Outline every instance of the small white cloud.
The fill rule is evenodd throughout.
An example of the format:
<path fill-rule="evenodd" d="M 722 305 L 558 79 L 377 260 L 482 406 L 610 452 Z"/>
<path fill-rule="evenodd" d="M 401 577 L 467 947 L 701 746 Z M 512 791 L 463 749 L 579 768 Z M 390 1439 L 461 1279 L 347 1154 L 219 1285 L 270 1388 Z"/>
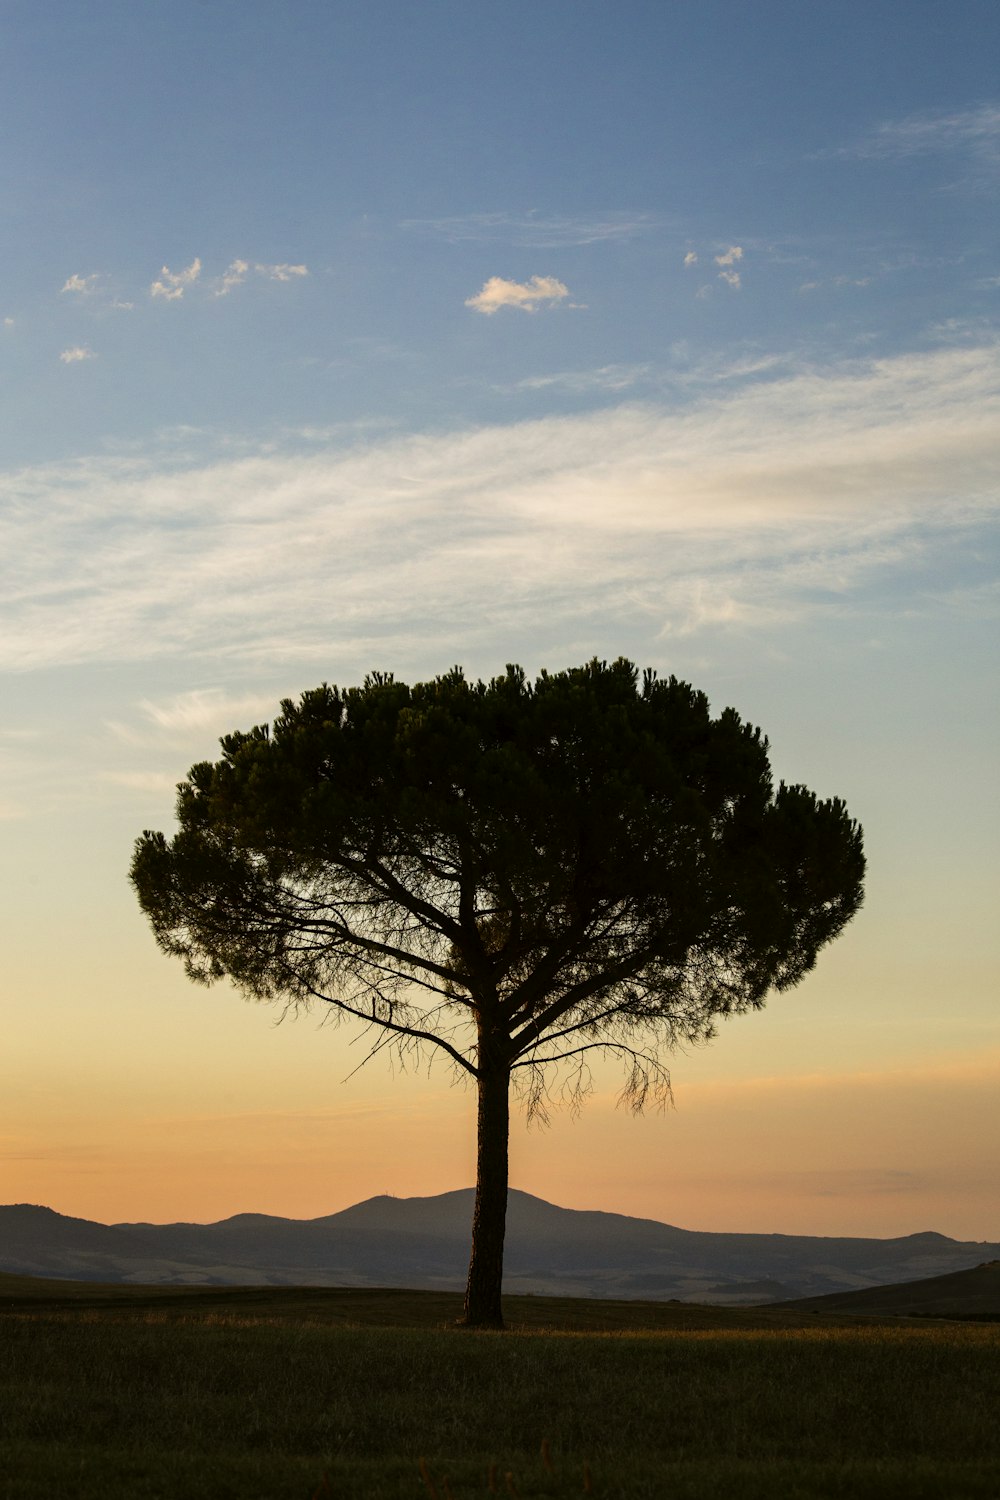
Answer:
<path fill-rule="evenodd" d="M 724 269 L 719 272 L 718 278 L 726 282 L 729 286 L 735 290 L 741 289 L 741 278 L 740 273 L 732 270 Z"/>
<path fill-rule="evenodd" d="M 96 284 L 99 279 L 99 273 L 94 273 L 84 276 L 74 273 L 66 281 L 60 290 L 60 295 L 68 292 L 86 296 L 93 294 L 96 289 Z"/>
<path fill-rule="evenodd" d="M 114 299 L 110 304 L 113 309 L 118 310 L 134 310 L 135 304 L 130 301 L 118 299 Z"/>
<path fill-rule="evenodd" d="M 685 254 L 683 263 L 686 268 L 692 267 L 698 263 L 698 256 L 696 252 L 692 250 Z"/>
<path fill-rule="evenodd" d="M 715 256 L 715 263 L 720 266 L 731 266 L 743 258 L 743 251 L 742 246 L 732 245 L 722 254 Z"/>
<path fill-rule="evenodd" d="M 15 326 L 15 322 L 14 318 L 8 316 L 3 318 L 3 326 L 6 328 L 11 328 Z"/>
<path fill-rule="evenodd" d="M 221 283 L 217 288 L 215 293 L 217 297 L 225 296 L 235 287 L 243 283 L 249 269 L 249 263 L 241 259 L 234 259 L 222 276 Z"/>
<path fill-rule="evenodd" d="M 173 273 L 165 265 L 161 271 L 161 279 L 154 281 L 151 285 L 149 295 L 167 300 L 177 300 L 183 297 L 185 290 L 197 281 L 201 271 L 201 258 L 195 257 L 190 266 L 178 273 Z"/>
<path fill-rule="evenodd" d="M 308 268 L 304 265 L 280 264 L 266 264 L 258 263 L 253 267 L 257 273 L 280 282 L 287 282 L 294 278 L 309 276 Z"/>
<path fill-rule="evenodd" d="M 73 346 L 62 351 L 59 356 L 61 362 L 68 364 L 95 359 L 97 355 L 86 346 Z"/>
<path fill-rule="evenodd" d="M 519 283 L 499 277 L 492 277 L 487 280 L 479 293 L 467 299 L 465 305 L 489 316 L 504 307 L 516 307 L 531 313 L 541 304 L 553 305 L 569 296 L 569 289 L 555 277 L 543 277 L 535 275 L 527 283 Z"/>

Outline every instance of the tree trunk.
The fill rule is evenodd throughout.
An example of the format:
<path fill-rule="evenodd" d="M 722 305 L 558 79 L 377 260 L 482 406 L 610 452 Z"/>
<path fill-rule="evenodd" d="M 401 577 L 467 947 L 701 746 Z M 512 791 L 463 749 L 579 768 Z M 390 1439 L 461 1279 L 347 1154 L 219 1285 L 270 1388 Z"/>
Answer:
<path fill-rule="evenodd" d="M 506 1057 L 497 1057 L 481 1033 L 479 1051 L 477 1184 L 472 1231 L 472 1245 L 465 1304 L 464 1325 L 470 1327 L 503 1328 L 501 1294 L 508 1183 L 509 1094 L 510 1072 Z"/>

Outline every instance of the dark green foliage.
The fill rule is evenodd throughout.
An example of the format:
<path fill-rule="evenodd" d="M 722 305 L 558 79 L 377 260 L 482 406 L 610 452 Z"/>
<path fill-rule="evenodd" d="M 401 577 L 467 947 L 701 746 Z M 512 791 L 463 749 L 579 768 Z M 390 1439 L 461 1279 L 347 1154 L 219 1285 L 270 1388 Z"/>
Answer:
<path fill-rule="evenodd" d="M 347 692 L 324 686 L 284 705 L 275 725 L 225 737 L 221 761 L 196 765 L 178 791 L 179 834 L 171 841 L 149 832 L 137 844 L 131 878 L 162 947 L 183 956 L 196 979 L 230 977 L 254 996 L 321 997 L 336 1007 L 440 1045 L 454 1039 L 464 1067 L 476 1072 L 476 1050 L 457 1046 L 458 1036 L 484 1012 L 496 1017 L 511 1065 L 527 1067 L 576 1044 L 659 1030 L 672 1039 L 692 1039 L 710 1031 L 712 1017 L 760 1004 L 769 990 L 795 984 L 859 907 L 863 866 L 860 831 L 838 800 L 820 802 L 802 786 L 772 788 L 765 739 L 729 709 L 713 721 L 705 697 L 681 682 L 646 676 L 638 693 L 633 665 L 618 660 L 528 682 L 518 667 L 488 684 L 467 682 L 459 671 L 415 688 L 378 676 Z M 427 1027 L 414 982 L 423 990 L 434 1021 Z"/>
<path fill-rule="evenodd" d="M 636 1107 L 670 1087 L 664 1057 L 674 1044 L 710 1037 L 716 1018 L 762 1005 L 769 990 L 795 985 L 860 906 L 864 865 L 860 830 L 839 800 L 821 801 L 802 786 L 772 786 L 766 740 L 729 708 L 713 720 L 706 697 L 676 679 L 639 678 L 630 661 L 598 662 L 529 683 L 517 666 L 487 684 L 467 682 L 460 670 L 412 688 L 381 675 L 345 692 L 325 685 L 283 705 L 274 725 L 226 737 L 220 761 L 195 766 L 179 790 L 177 836 L 146 832 L 137 844 L 131 878 L 159 943 L 202 982 L 228 976 L 251 997 L 325 1002 L 405 1047 L 436 1046 L 476 1081 L 480 1091 L 478 1241 L 490 1240 L 488 1279 L 495 1284 L 495 1305 L 482 1320 L 497 1321 L 506 1180 L 507 1093 L 511 1081 L 541 1110 L 556 1069 L 576 1091 L 586 1089 L 589 1054 L 616 1054 L 626 1061 L 625 1097 Z"/>

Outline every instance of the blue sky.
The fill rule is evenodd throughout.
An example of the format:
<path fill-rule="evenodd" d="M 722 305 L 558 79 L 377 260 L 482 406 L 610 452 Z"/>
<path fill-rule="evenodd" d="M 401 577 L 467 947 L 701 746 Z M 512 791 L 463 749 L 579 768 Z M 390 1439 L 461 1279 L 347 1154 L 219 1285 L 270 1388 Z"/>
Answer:
<path fill-rule="evenodd" d="M 990 319 L 997 301 L 993 195 L 997 186 L 996 11 L 992 4 L 922 5 L 692 4 L 378 4 L 231 4 L 6 6 L 4 301 L 8 318 L 6 395 L 16 460 L 38 461 L 183 425 L 288 441 L 286 429 L 357 421 L 443 429 L 655 397 L 713 357 L 826 359 L 924 348 L 953 323 Z M 472 317 L 466 303 L 492 275 L 520 283 L 548 275 L 569 289 L 544 318 Z M 149 296 L 165 265 L 176 277 L 197 263 L 200 275 L 175 298 Z M 74 348 L 93 353 L 87 371 L 52 363 Z M 220 298 L 228 268 L 246 261 L 245 282 Z M 253 266 L 309 268 L 282 282 Z M 743 255 L 729 267 L 715 264 L 736 246 Z"/>
<path fill-rule="evenodd" d="M 479 675 L 518 659 L 529 671 L 622 654 L 689 678 L 769 732 L 778 773 L 844 797 L 867 829 L 872 871 L 866 910 L 805 986 L 676 1067 L 678 1113 L 630 1127 L 647 1168 L 631 1185 L 564 1121 L 525 1148 L 520 1182 L 552 1198 L 717 1227 L 939 1228 L 1000 1237 L 988 1186 L 999 1164 L 972 1100 L 1000 1078 L 995 991 L 996 500 L 1000 453 L 998 190 L 1000 183 L 1000 12 L 993 3 L 535 3 L 102 3 L 3 5 L 0 556 L 0 809 L 14 1024 L 0 1153 L 17 1166 L 17 1193 L 78 1212 L 209 1217 L 239 1208 L 323 1213 L 371 1190 L 432 1191 L 467 1181 L 472 1163 L 439 1143 L 467 1137 L 463 1096 L 361 1076 L 335 1107 L 383 1110 L 363 1171 L 331 1148 L 310 1177 L 301 1140 L 243 1182 L 195 1129 L 240 1046 L 246 1091 L 225 1119 L 328 1118 L 328 1079 L 348 1071 L 347 1040 L 303 1022 L 279 1049 L 268 1015 L 189 988 L 154 950 L 123 879 L 132 837 L 144 826 L 169 827 L 173 784 L 228 729 L 270 716 L 279 697 L 378 667 L 421 678 L 460 662 Z M 742 1174 L 758 1196 L 706 1195 L 710 1163 L 683 1177 L 676 1147 L 706 1089 L 717 1113 L 774 1078 L 872 1089 L 857 1140 L 810 1120 L 781 1191 L 765 1126 Z M 185 1150 L 123 1161 L 121 1141 L 140 1138 L 152 1096 Z M 392 1132 L 412 1110 L 429 1121 L 421 1165 L 396 1160 Z M 938 1087 L 945 1102 L 931 1152 L 916 1100 Z M 802 1195 L 810 1151 L 842 1188 Z M 255 1102 L 280 1053 L 282 1086 L 267 1109 Z"/>

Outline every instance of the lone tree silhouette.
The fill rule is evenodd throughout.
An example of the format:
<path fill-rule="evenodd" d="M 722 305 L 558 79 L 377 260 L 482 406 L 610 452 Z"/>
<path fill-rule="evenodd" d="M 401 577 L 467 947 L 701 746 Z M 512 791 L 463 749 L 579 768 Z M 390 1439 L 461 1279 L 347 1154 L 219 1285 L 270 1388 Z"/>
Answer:
<path fill-rule="evenodd" d="M 531 1110 L 542 1113 L 554 1087 L 582 1097 L 595 1053 L 625 1061 L 623 1099 L 635 1109 L 670 1092 L 665 1057 L 675 1045 L 712 1037 L 715 1018 L 761 1007 L 769 990 L 796 985 L 862 904 L 862 832 L 839 800 L 821 801 L 799 785 L 772 787 L 766 739 L 729 708 L 713 720 L 706 696 L 672 677 L 664 681 L 623 659 L 540 676 L 533 685 L 516 665 L 489 683 L 467 681 L 460 668 L 413 688 L 379 673 L 348 691 L 325 685 L 286 702 L 274 723 L 224 737 L 220 761 L 195 765 L 178 790 L 176 836 L 146 831 L 137 842 L 130 877 L 162 950 L 183 958 L 189 976 L 206 984 L 227 976 L 250 998 L 322 1002 L 377 1032 L 372 1048 L 438 1048 L 478 1089 L 478 1170 L 465 1315 L 468 1326 L 502 1326 L 501 1286 L 508 1179 L 509 1098 L 512 1082 Z"/>

